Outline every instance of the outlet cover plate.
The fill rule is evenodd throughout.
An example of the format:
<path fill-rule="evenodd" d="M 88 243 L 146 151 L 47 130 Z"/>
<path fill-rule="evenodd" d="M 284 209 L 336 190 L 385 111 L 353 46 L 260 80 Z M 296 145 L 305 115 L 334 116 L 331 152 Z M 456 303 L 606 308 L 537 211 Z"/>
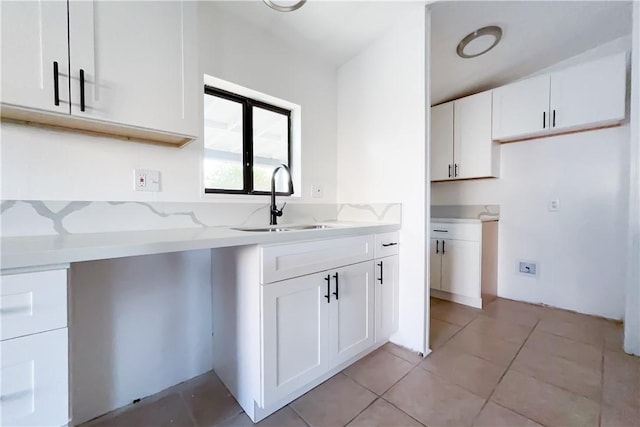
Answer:
<path fill-rule="evenodd" d="M 138 169 L 134 169 L 134 191 L 151 192 L 160 192 L 160 172 L 153 170 Z"/>
<path fill-rule="evenodd" d="M 537 278 L 539 275 L 539 267 L 538 263 L 534 261 L 518 260 L 517 265 L 517 269 L 520 274 L 530 277 Z"/>

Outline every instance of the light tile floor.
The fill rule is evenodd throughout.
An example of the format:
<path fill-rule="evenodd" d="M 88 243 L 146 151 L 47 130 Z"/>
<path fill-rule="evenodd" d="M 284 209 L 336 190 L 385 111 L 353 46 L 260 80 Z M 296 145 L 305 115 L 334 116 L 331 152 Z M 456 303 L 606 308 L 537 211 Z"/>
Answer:
<path fill-rule="evenodd" d="M 264 426 L 292 427 L 299 426 L 469 426 L 506 427 L 547 425 L 552 426 L 585 426 L 640 427 L 640 359 L 622 353 L 622 326 L 613 322 L 565 311 L 500 299 L 480 310 L 432 298 L 431 305 L 431 340 L 433 352 L 427 359 L 393 344 L 387 344 L 259 423 Z M 249 426 L 253 424 L 215 375 L 208 373 L 90 422 L 82 427 L 211 426 Z"/>

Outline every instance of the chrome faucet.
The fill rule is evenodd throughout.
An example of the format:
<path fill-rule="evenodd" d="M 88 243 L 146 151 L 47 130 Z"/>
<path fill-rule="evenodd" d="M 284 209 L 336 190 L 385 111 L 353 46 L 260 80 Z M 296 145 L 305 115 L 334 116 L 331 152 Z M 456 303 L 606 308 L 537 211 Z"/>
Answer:
<path fill-rule="evenodd" d="M 271 192 L 270 215 L 270 225 L 277 225 L 277 217 L 282 216 L 283 212 L 286 202 L 283 204 L 282 208 L 278 209 L 276 204 L 276 200 L 275 179 L 278 172 L 282 169 L 286 170 L 288 176 L 288 180 L 289 192 L 291 195 L 294 192 L 291 174 L 289 169 L 286 165 L 282 164 L 280 166 L 276 167 L 273 171 L 271 179 Z"/>

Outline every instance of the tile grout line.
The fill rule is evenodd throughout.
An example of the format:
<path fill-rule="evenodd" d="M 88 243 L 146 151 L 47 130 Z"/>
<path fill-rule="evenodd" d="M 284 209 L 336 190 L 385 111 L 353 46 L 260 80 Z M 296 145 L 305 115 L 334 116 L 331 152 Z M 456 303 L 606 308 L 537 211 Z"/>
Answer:
<path fill-rule="evenodd" d="M 179 396 L 183 406 L 184 406 L 191 421 L 193 426 L 195 427 L 199 427 L 199 425 L 196 421 L 191 409 L 185 400 L 183 393 L 184 390 L 177 392 Z"/>
<path fill-rule="evenodd" d="M 294 402 L 292 402 L 288 404 L 284 407 L 289 407 L 307 426 L 311 427 L 311 424 L 290 404 Z M 295 400 L 294 401 L 295 403 Z"/>
<path fill-rule="evenodd" d="M 388 402 L 388 400 L 383 398 L 382 396 L 401 381 L 421 363 L 421 362 L 416 363 L 411 369 L 390 386 L 381 394 L 379 395 L 371 390 L 362 385 L 347 375 L 345 373 L 344 375 L 353 380 L 357 384 L 370 391 L 376 395 L 376 399 L 373 400 L 370 404 L 351 419 L 344 425 L 346 426 L 361 414 L 378 400 L 378 399 L 382 399 L 391 404 L 395 407 L 391 402 Z M 413 419 L 415 419 L 405 412 L 400 409 L 396 407 L 399 410 L 409 416 Z M 406 361 L 410 364 L 411 362 Z"/>
<path fill-rule="evenodd" d="M 504 377 L 511 368 L 514 362 L 527 342 L 533 332 L 536 328 L 540 321 L 540 319 L 537 321 L 529 332 L 526 338 L 523 342 L 511 361 L 507 367 L 494 387 L 491 393 L 486 400 L 484 404 L 480 410 L 476 415 L 473 420 L 475 422 L 484 408 L 491 399 Z M 505 408 L 527 419 L 531 419 L 530 418 L 512 409 L 505 407 Z M 505 406 L 497 404 L 503 407 Z M 532 420 L 536 422 L 538 421 Z"/>

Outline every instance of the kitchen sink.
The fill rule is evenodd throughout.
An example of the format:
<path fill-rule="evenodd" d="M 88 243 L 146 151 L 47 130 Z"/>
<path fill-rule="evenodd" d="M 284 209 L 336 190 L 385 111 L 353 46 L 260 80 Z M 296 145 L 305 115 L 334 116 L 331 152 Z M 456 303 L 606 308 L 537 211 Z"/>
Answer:
<path fill-rule="evenodd" d="M 335 228 L 332 226 L 320 224 L 306 224 L 304 225 L 278 226 L 260 227 L 242 227 L 232 228 L 233 230 L 253 232 L 275 232 L 294 231 L 313 230 L 317 230 Z"/>

